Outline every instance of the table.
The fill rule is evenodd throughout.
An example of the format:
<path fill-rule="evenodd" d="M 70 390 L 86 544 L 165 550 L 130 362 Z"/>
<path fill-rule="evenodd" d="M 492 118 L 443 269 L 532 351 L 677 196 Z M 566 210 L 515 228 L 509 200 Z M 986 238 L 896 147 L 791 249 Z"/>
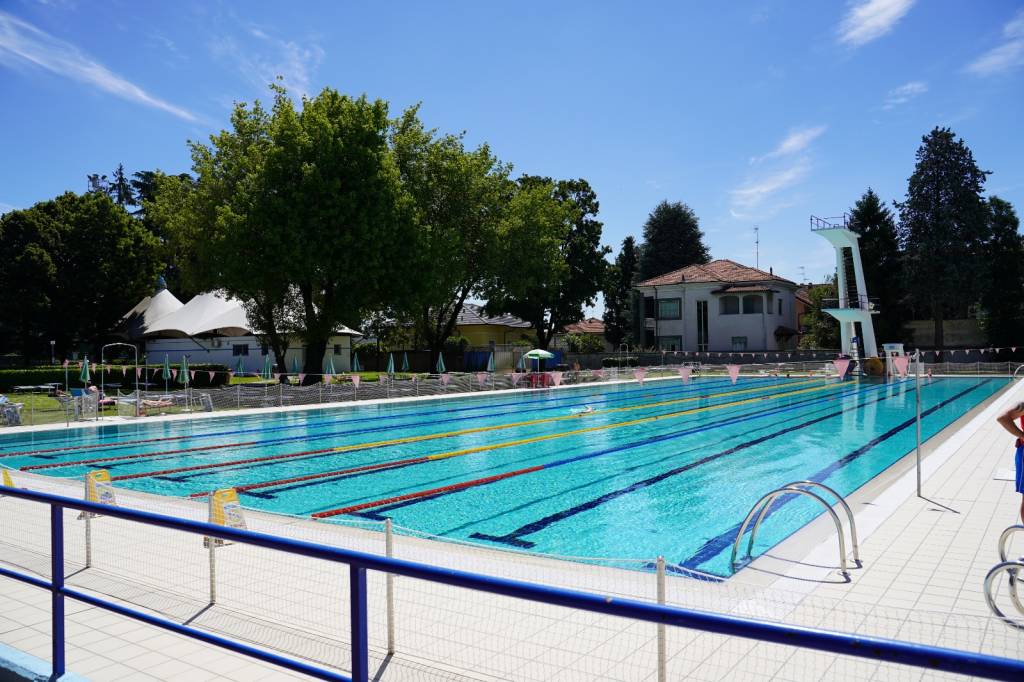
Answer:
<path fill-rule="evenodd" d="M 12 390 L 16 393 L 31 393 L 37 391 L 38 387 L 34 385 L 24 385 L 20 386 L 14 386 Z"/>

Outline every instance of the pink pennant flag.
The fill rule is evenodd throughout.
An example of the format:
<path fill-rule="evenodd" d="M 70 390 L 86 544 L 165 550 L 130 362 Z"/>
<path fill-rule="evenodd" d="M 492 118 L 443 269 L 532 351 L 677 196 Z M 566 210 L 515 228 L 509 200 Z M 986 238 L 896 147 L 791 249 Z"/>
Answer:
<path fill-rule="evenodd" d="M 559 371 L 551 372 L 551 376 L 553 384 L 556 387 L 560 385 L 563 377 L 563 372 Z"/>
<path fill-rule="evenodd" d="M 143 368 L 137 366 L 136 371 L 136 377 L 137 379 L 141 378 L 141 375 L 143 371 Z"/>
<path fill-rule="evenodd" d="M 1016 352 L 1018 347 L 1014 346 L 1010 348 L 1012 352 Z"/>
<path fill-rule="evenodd" d="M 172 379 L 176 380 L 178 372 L 178 369 L 174 368 L 171 369 Z"/>
<path fill-rule="evenodd" d="M 839 379 L 843 379 L 848 370 L 850 364 L 850 360 L 846 358 L 840 358 L 833 361 L 833 364 L 837 371 Z"/>
<path fill-rule="evenodd" d="M 485 385 L 488 377 L 488 375 L 485 371 L 476 373 L 476 378 L 478 383 L 481 387 Z"/>
<path fill-rule="evenodd" d="M 122 366 L 122 376 L 125 377 L 127 372 L 128 367 L 126 366 Z"/>
<path fill-rule="evenodd" d="M 603 378 L 605 373 L 603 369 L 596 369 L 594 370 L 593 371 L 593 375 L 598 378 Z"/>
<path fill-rule="evenodd" d="M 234 371 L 228 371 L 227 373 L 229 378 L 229 382 L 234 379 L 233 378 L 235 374 Z"/>
<path fill-rule="evenodd" d="M 69 363 L 70 362 L 66 359 L 65 358 L 62 364 L 62 365 L 64 368 L 68 367 Z"/>
<path fill-rule="evenodd" d="M 735 384 L 737 381 L 740 371 L 740 365 L 731 364 L 727 366 L 727 370 L 732 383 Z"/>
<path fill-rule="evenodd" d="M 791 353 L 787 353 L 787 357 L 790 358 L 791 358 L 793 354 Z"/>
<path fill-rule="evenodd" d="M 322 379 L 322 383 L 326 384 L 330 384 L 332 381 L 332 375 L 328 374 L 324 374 Z"/>
<path fill-rule="evenodd" d="M 642 385 L 644 381 L 646 374 L 646 369 L 642 368 L 636 368 L 633 373 L 635 379 Z"/>
<path fill-rule="evenodd" d="M 677 371 L 684 384 L 688 384 L 690 380 L 692 372 L 692 367 L 679 367 Z"/>
<path fill-rule="evenodd" d="M 907 374 L 910 359 L 909 356 L 898 356 L 893 358 L 893 362 L 900 378 L 905 378 Z"/>
<path fill-rule="evenodd" d="M 361 376 L 358 374 L 353 374 L 352 376 L 351 374 L 351 379 L 354 386 L 354 387 L 358 388 L 359 385 L 361 380 Z"/>
<path fill-rule="evenodd" d="M 524 375 L 523 373 L 513 372 L 511 375 L 511 380 L 512 386 L 515 386 L 521 379 Z"/>
<path fill-rule="evenodd" d="M 276 373 L 276 372 L 272 374 L 272 376 L 275 382 L 279 381 L 280 377 L 280 373 Z"/>
<path fill-rule="evenodd" d="M 299 375 L 298 373 L 298 380 L 300 385 L 303 384 L 306 375 L 304 373 L 300 373 Z"/>
<path fill-rule="evenodd" d="M 212 383 L 214 379 L 215 373 L 214 371 L 208 371 L 208 372 L 209 381 Z"/>
<path fill-rule="evenodd" d="M 447 386 L 449 383 L 451 378 L 449 374 L 445 373 L 440 375 L 440 381 L 443 386 Z"/>

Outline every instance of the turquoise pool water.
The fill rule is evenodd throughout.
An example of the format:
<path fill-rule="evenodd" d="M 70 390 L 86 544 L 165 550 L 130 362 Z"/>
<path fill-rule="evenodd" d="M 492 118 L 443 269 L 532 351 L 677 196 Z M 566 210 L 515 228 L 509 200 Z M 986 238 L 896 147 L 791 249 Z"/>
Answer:
<path fill-rule="evenodd" d="M 742 378 L 733 386 L 727 378 L 703 377 L 685 385 L 678 379 L 440 400 L 166 422 L 120 424 L 94 428 L 0 437 L 0 464 L 53 476 L 80 478 L 90 469 L 107 468 L 117 486 L 173 496 L 198 498 L 210 490 L 237 485 L 244 506 L 343 523 L 354 518 L 392 518 L 396 524 L 445 537 L 499 547 L 565 555 L 616 558 L 652 558 L 662 554 L 672 566 L 728 576 L 731 541 L 749 508 L 762 494 L 791 481 L 811 478 L 848 495 L 914 448 L 915 382 L 828 381 L 817 378 Z M 929 437 L 1008 384 L 1005 378 L 937 378 L 922 383 L 923 435 Z M 756 555 L 783 539 L 821 512 L 808 501 L 791 497 L 775 507 L 759 532 Z"/>

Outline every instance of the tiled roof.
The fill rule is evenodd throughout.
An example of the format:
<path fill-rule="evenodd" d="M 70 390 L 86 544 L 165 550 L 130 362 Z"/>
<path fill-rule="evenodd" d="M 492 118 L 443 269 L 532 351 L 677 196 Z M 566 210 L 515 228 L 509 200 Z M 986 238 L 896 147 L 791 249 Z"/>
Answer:
<path fill-rule="evenodd" d="M 494 325 L 518 328 L 530 328 L 530 324 L 515 316 L 509 315 L 489 316 L 484 313 L 483 306 L 475 304 L 466 303 L 459 314 L 456 322 L 456 326 L 472 325 Z"/>
<path fill-rule="evenodd" d="M 717 294 L 722 293 L 742 293 L 765 292 L 777 291 L 768 286 L 762 285 L 730 285 L 717 289 L 712 292 Z"/>
<path fill-rule="evenodd" d="M 565 330 L 566 333 L 588 334 L 603 334 L 605 329 L 604 322 L 598 318 L 589 318 L 573 324 L 566 325 Z"/>
<path fill-rule="evenodd" d="M 712 283 L 719 282 L 724 283 L 775 282 L 794 283 L 786 279 L 756 268 L 748 267 L 727 259 L 718 259 L 703 265 L 692 265 L 640 282 L 638 286 L 654 286 L 683 283 Z"/>

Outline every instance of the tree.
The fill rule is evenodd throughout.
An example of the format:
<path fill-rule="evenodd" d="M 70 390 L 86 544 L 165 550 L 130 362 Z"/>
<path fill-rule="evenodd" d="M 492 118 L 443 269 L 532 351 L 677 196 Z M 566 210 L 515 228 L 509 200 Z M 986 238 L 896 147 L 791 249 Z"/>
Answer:
<path fill-rule="evenodd" d="M 859 235 L 859 247 L 865 280 L 869 296 L 878 300 L 879 313 L 873 321 L 879 340 L 885 342 L 898 342 L 903 340 L 905 315 L 902 298 L 903 283 L 902 262 L 896 225 L 892 212 L 869 187 L 851 210 L 849 228 Z"/>
<path fill-rule="evenodd" d="M 201 243 L 197 244 L 178 241 L 173 242 L 167 225 L 170 217 L 161 211 L 161 205 L 156 201 L 158 192 L 162 191 L 176 197 L 175 202 L 162 202 L 165 208 L 183 201 L 182 197 L 194 188 L 194 180 L 187 172 L 169 176 L 159 170 L 152 171 L 140 171 L 133 174 L 131 182 L 138 208 L 131 213 L 160 241 L 160 254 L 164 264 L 163 274 L 168 288 L 184 301 L 203 291 L 196 288 L 183 276 L 181 263 L 192 257 L 188 251 L 194 248 L 201 248 Z"/>
<path fill-rule="evenodd" d="M 604 290 L 605 311 L 603 318 L 605 326 L 605 337 L 615 348 L 632 338 L 632 294 L 637 274 L 637 253 L 635 241 L 632 236 L 626 236 L 614 263 L 607 268 Z"/>
<path fill-rule="evenodd" d="M 329 338 L 342 325 L 356 324 L 371 311 L 402 303 L 411 292 L 407 265 L 415 238 L 413 204 L 402 188 L 398 169 L 388 144 L 390 125 L 387 102 L 344 96 L 329 87 L 297 108 L 283 88 L 275 85 L 273 110 L 267 112 L 259 103 L 235 105 L 230 128 L 210 137 L 209 144 L 191 143 L 195 187 L 191 190 L 157 194 L 174 238 L 191 257 L 183 264 L 191 280 L 204 289 L 218 288 L 248 303 L 253 329 L 271 340 L 280 371 L 285 372 L 283 351 L 289 335 L 300 334 L 305 343 L 305 374 L 319 374 Z"/>
<path fill-rule="evenodd" d="M 510 167 L 499 162 L 485 144 L 471 151 L 465 149 L 461 136 L 450 135 L 436 136 L 435 131 L 425 130 L 414 108 L 405 112 L 395 124 L 392 143 L 403 186 L 413 199 L 418 227 L 416 243 L 404 274 L 411 287 L 407 315 L 414 320 L 417 336 L 423 339 L 432 354 L 440 353 L 453 330 L 467 298 L 478 291 L 493 268 L 492 255 L 497 247 L 498 231 L 513 185 L 508 177 Z"/>
<path fill-rule="evenodd" d="M 988 173 L 977 168 L 971 149 L 948 128 L 935 127 L 923 140 L 917 152 L 915 170 L 909 179 L 906 201 L 896 204 L 900 214 L 900 238 L 905 254 L 906 281 L 912 305 L 918 310 L 928 311 L 934 323 L 934 346 L 944 348 L 943 322 L 947 315 L 975 303 L 981 293 L 981 283 L 984 272 L 984 246 L 987 240 L 989 206 L 981 195 Z"/>
<path fill-rule="evenodd" d="M 812 304 L 799 323 L 804 332 L 800 339 L 799 346 L 806 349 L 837 349 L 840 345 L 838 320 L 823 312 L 825 300 L 838 298 L 836 279 L 833 275 L 830 281 L 823 284 L 813 285 L 808 288 L 808 296 Z"/>
<path fill-rule="evenodd" d="M 500 230 L 500 254 L 495 273 L 485 288 L 488 311 L 493 314 L 510 313 L 530 322 L 536 332 L 539 348 L 547 348 L 555 333 L 566 325 L 582 319 L 584 305 L 592 305 L 602 284 L 606 264 L 604 257 L 610 250 L 600 245 L 602 223 L 596 219 L 599 206 L 594 192 L 585 180 L 564 180 L 556 183 L 547 178 L 524 176 L 518 180 L 518 189 L 509 203 L 507 216 Z"/>
<path fill-rule="evenodd" d="M 127 205 L 133 206 L 137 204 L 132 185 L 126 176 L 122 162 L 115 170 L 108 187 L 108 192 L 118 205 L 123 207 Z"/>
<path fill-rule="evenodd" d="M 1019 232 L 1020 222 L 1011 203 L 993 195 L 989 200 L 991 237 L 985 247 L 985 259 L 988 271 L 981 298 L 984 315 L 984 328 L 990 343 L 995 346 L 1009 346 L 1019 344 L 1024 337 L 1024 309 L 1020 295 L 1024 288 L 1024 242 Z"/>
<path fill-rule="evenodd" d="M 699 227 L 699 220 L 690 207 L 681 202 L 670 203 L 666 200 L 658 204 L 650 214 L 643 228 L 643 240 L 640 247 L 639 262 L 639 279 L 644 280 L 691 265 L 707 263 L 710 259 L 709 251 L 703 241 L 703 233 Z"/>
<path fill-rule="evenodd" d="M 156 240 L 135 220 L 104 193 L 94 191 L 80 196 L 69 192 L 21 211 L 11 211 L 0 218 L 0 250 L 13 256 L 0 271 L 0 317 L 15 335 L 17 347 L 28 362 L 34 357 L 48 355 L 49 340 L 57 341 L 57 351 L 63 354 L 76 349 L 79 343 L 96 344 L 113 329 L 127 311 L 144 295 L 152 292 L 160 266 Z"/>
<path fill-rule="evenodd" d="M 591 334 L 571 333 L 565 336 L 566 345 L 569 352 L 581 354 L 587 354 L 602 353 L 605 349 L 604 345 L 599 337 Z"/>

